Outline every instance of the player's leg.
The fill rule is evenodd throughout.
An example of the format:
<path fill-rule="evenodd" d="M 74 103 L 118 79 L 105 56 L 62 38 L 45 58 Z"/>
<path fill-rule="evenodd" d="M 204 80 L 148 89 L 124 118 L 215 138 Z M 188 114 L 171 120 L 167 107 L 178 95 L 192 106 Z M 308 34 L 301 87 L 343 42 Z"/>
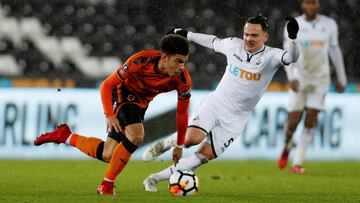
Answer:
<path fill-rule="evenodd" d="M 287 121 L 285 128 L 285 144 L 280 157 L 278 161 L 278 167 L 281 169 L 285 168 L 287 164 L 288 160 L 288 156 L 292 147 L 292 138 L 300 121 L 302 117 L 303 113 L 302 111 L 296 111 L 292 112 L 288 112 L 288 116 Z"/>
<path fill-rule="evenodd" d="M 163 170 L 157 173 L 152 174 L 146 178 L 143 182 L 143 184 L 145 191 L 154 192 L 158 191 L 157 190 L 157 185 L 159 181 L 168 180 L 172 174 L 176 171 L 185 169 L 189 169 L 193 170 L 202 165 L 215 158 L 215 155 L 214 155 L 210 144 L 206 142 L 203 142 L 200 147 L 198 151 L 191 155 L 186 157 L 181 158 L 177 164 L 176 165 L 174 164 Z"/>
<path fill-rule="evenodd" d="M 165 138 L 156 141 L 153 144 L 146 148 L 143 154 L 143 160 L 146 161 L 152 161 L 154 160 L 162 154 L 174 147 L 176 146 L 177 142 L 177 132 L 176 132 L 171 135 Z M 202 132 L 197 129 L 193 127 L 189 126 L 187 130 L 186 134 L 190 134 L 192 136 L 186 136 L 185 139 L 184 147 L 187 148 L 191 147 L 191 146 L 199 144 L 203 140 L 205 136 Z"/>
<path fill-rule="evenodd" d="M 316 126 L 317 126 L 317 118 L 320 111 L 324 109 L 325 101 L 326 94 L 328 89 L 328 84 L 319 84 L 313 86 L 314 91 L 313 91 L 307 95 L 306 105 L 307 107 L 304 128 L 299 138 L 296 149 L 293 164 L 291 171 L 295 173 L 303 173 L 306 171 L 303 167 L 303 163 L 306 151 L 308 147 L 312 142 Z"/>
<path fill-rule="evenodd" d="M 144 118 L 145 109 L 140 108 L 137 104 L 131 103 L 121 105 L 119 110 L 117 116 L 120 122 L 122 128 L 126 136 L 122 136 L 122 133 L 118 133 L 118 136 L 114 136 L 109 133 L 109 137 L 121 137 L 119 144 L 114 147 L 105 176 L 103 182 L 99 186 L 97 190 L 99 194 L 115 194 L 114 189 L 114 183 L 117 176 L 124 168 L 126 166 L 132 155 L 138 147 L 143 142 L 144 136 L 144 128 L 142 123 Z M 112 131 L 115 135 L 117 132 Z"/>
<path fill-rule="evenodd" d="M 185 139 L 184 147 L 187 148 L 199 144 L 203 140 L 205 136 L 215 124 L 215 117 L 213 116 L 214 112 L 214 107 L 213 100 L 209 99 L 211 98 L 210 94 L 203 100 L 201 104 L 192 115 L 189 121 L 188 127 Z M 177 133 L 173 133 L 173 134 L 163 139 L 157 141 L 153 144 L 146 148 L 143 154 L 143 161 L 152 161 L 156 159 L 156 158 L 170 149 L 176 146 L 177 142 Z M 202 133 L 205 132 L 205 134 Z"/>
<path fill-rule="evenodd" d="M 72 133 L 68 125 L 67 124 L 63 124 L 58 126 L 57 127 L 54 131 L 46 133 L 37 138 L 34 142 L 34 145 L 38 146 L 43 144 L 46 143 L 54 143 L 58 144 L 63 143 L 70 145 L 77 148 L 88 156 L 104 161 L 103 156 L 102 158 L 102 153 L 104 149 L 104 141 L 98 138 L 94 137 L 88 137 L 84 136 L 74 133 Z M 117 143 L 117 142 L 115 144 L 111 144 L 113 148 Z"/>
<path fill-rule="evenodd" d="M 283 170 L 286 166 L 288 162 L 288 158 L 290 151 L 292 147 L 292 139 L 298 125 L 301 120 L 306 99 L 306 92 L 302 89 L 298 91 L 300 92 L 295 92 L 291 90 L 289 93 L 290 100 L 287 108 L 288 112 L 288 116 L 286 125 L 285 126 L 285 140 L 284 147 L 278 160 L 278 167 Z"/>
<path fill-rule="evenodd" d="M 234 141 L 238 137 L 245 126 L 246 123 L 251 112 L 241 112 L 223 111 L 223 114 L 217 114 L 219 118 L 215 123 L 220 123 L 220 125 L 215 126 L 207 135 L 201 144 L 197 152 L 190 156 L 181 158 L 177 164 L 174 164 L 167 168 L 157 173 L 151 175 L 147 177 L 143 183 L 146 191 L 156 191 L 156 186 L 159 181 L 166 180 L 170 177 L 172 173 L 178 170 L 189 169 L 194 170 L 198 167 L 216 158 L 222 154 Z M 200 128 L 194 128 L 194 131 L 205 131 Z M 191 136 L 190 132 L 187 136 Z"/>
<path fill-rule="evenodd" d="M 297 173 L 304 173 L 305 169 L 302 167 L 304 159 L 305 153 L 309 145 L 311 144 L 314 134 L 317 123 L 317 116 L 320 111 L 316 109 L 307 109 L 305 119 L 304 128 L 299 138 L 296 149 L 293 163 L 292 172 Z"/>
<path fill-rule="evenodd" d="M 153 174 L 147 177 L 143 182 L 143 184 L 145 191 L 155 192 L 157 191 L 156 186 L 159 181 L 167 179 L 172 173 L 171 169 L 168 168 L 155 174 Z M 201 143 L 204 139 L 206 135 L 206 132 L 200 128 L 192 126 L 194 127 L 188 127 L 186 134 L 185 144 L 184 145 L 188 147 Z M 191 169 L 195 167 L 205 160 L 200 154 L 195 153 L 195 154 L 191 156 L 187 159 L 187 158 L 183 159 L 185 158 L 180 159 L 178 164 L 177 165 L 181 166 L 185 166 L 189 169 Z M 176 140 L 175 139 L 175 143 L 174 146 L 176 144 Z"/>

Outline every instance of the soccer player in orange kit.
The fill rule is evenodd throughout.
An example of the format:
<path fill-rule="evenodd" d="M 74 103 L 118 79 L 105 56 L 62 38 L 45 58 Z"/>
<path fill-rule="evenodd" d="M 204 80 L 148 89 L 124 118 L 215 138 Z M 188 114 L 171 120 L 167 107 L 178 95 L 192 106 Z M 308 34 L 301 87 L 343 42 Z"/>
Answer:
<path fill-rule="evenodd" d="M 178 137 L 177 146 L 173 151 L 173 160 L 176 164 L 182 155 L 182 148 L 188 123 L 188 109 L 191 93 L 191 78 L 188 70 L 184 67 L 185 63 L 188 59 L 189 47 L 188 41 L 184 37 L 172 34 L 164 36 L 160 41 L 160 45 L 161 51 L 157 50 L 143 50 L 133 55 L 115 72 L 106 78 L 102 83 L 100 87 L 101 98 L 107 125 L 108 135 L 106 142 L 98 138 L 94 137 L 87 137 L 72 133 L 67 124 L 62 124 L 53 131 L 42 135 L 33 142 L 37 146 L 46 143 L 65 143 L 77 148 L 89 156 L 109 163 L 104 179 L 98 187 L 96 191 L 100 194 L 115 195 L 114 183 L 117 176 L 127 164 L 132 154 L 141 144 L 144 138 L 144 129 L 143 122 L 145 112 L 150 102 L 157 95 L 161 93 L 177 90 L 178 94 L 177 110 L 176 117 Z M 116 107 L 113 109 L 112 96 L 113 88 L 117 89 Z"/>

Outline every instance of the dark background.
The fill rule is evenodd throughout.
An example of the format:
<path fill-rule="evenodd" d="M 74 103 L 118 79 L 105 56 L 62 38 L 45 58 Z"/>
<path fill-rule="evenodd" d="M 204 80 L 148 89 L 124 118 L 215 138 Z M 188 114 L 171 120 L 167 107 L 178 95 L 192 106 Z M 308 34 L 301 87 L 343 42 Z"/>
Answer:
<path fill-rule="evenodd" d="M 121 0 L 117 1 L 79 0 L 0 0 L 0 4 L 7 17 L 13 17 L 17 19 L 28 17 L 37 17 L 49 36 L 60 38 L 66 36 L 78 37 L 83 45 L 89 51 L 87 56 L 94 57 L 114 56 L 124 61 L 135 52 L 144 49 L 158 48 L 158 41 L 170 26 L 179 26 L 193 31 L 216 35 L 220 37 L 242 36 L 244 22 L 250 16 L 261 14 L 268 16 L 270 21 L 271 35 L 268 45 L 282 48 L 282 40 L 284 24 L 284 18 L 289 15 L 296 16 L 300 14 L 299 1 L 263 0 L 223 0 L 219 1 L 203 0 L 184 0 L 180 1 L 158 0 Z M 62 81 L 69 79 L 73 80 L 72 86 L 79 87 L 97 87 L 99 83 L 106 76 L 100 75 L 92 77 L 81 71 L 70 59 L 56 65 L 40 51 L 36 47 L 31 39 L 23 38 L 20 46 L 15 44 L 10 39 L 0 36 L 0 54 L 11 54 L 23 68 L 21 75 L 13 76 L 0 75 L 0 79 L 7 79 L 11 80 L 29 78 L 33 79 L 44 78 L 49 80 L 58 79 Z M 358 57 L 359 44 L 355 33 L 360 33 L 359 9 L 360 4 L 357 0 L 331 0 L 329 1 L 321 1 L 321 13 L 330 16 L 337 21 L 339 28 L 339 39 L 345 62 L 347 76 L 350 83 L 360 83 L 360 57 Z M 187 66 L 191 71 L 194 89 L 213 89 L 221 78 L 226 64 L 225 57 L 220 54 L 216 54 L 211 50 L 192 44 L 190 58 Z M 281 68 L 274 78 L 274 82 L 286 83 L 286 76 Z M 334 70 L 331 77 L 335 78 Z"/>

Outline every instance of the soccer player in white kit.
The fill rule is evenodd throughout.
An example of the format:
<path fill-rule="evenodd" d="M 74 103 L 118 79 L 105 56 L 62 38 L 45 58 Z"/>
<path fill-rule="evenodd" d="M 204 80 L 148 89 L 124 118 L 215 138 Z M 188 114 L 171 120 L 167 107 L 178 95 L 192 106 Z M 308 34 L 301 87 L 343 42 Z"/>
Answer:
<path fill-rule="evenodd" d="M 173 153 L 174 164 L 158 173 L 152 174 L 144 180 L 143 185 L 146 191 L 156 191 L 157 183 L 162 180 L 168 180 L 172 173 L 178 170 L 187 169 L 193 170 L 199 166 L 206 163 L 222 154 L 241 133 L 246 123 L 251 112 L 260 99 L 278 68 L 294 62 L 298 59 L 298 48 L 295 41 L 298 30 L 298 24 L 294 18 L 287 18 L 287 29 L 289 30 L 290 44 L 287 50 L 264 46 L 269 36 L 269 29 L 267 18 L 263 16 L 250 17 L 246 22 L 244 28 L 243 39 L 235 37 L 221 39 L 216 36 L 190 32 L 180 28 L 176 29 L 172 29 L 171 33 L 179 34 L 196 43 L 225 55 L 227 59 L 227 64 L 225 72 L 216 90 L 209 94 L 197 109 L 190 119 L 186 135 L 184 147 L 189 147 L 194 145 L 201 144 L 197 152 L 190 156 L 179 159 L 182 155 Z M 143 157 L 144 161 L 151 161 L 172 147 L 182 148 L 184 146 L 176 146 L 176 132 L 174 134 L 162 140 L 158 141 L 145 150 Z"/>
<path fill-rule="evenodd" d="M 297 40 L 300 45 L 300 51 L 299 60 L 285 68 L 287 72 L 288 79 L 290 83 L 290 101 L 288 107 L 288 118 L 285 130 L 285 145 L 281 155 L 278 161 L 278 167 L 283 170 L 286 166 L 288 161 L 288 156 L 292 146 L 292 137 L 301 119 L 304 111 L 306 115 L 305 118 L 304 128 L 298 140 L 292 167 L 291 170 L 294 173 L 305 173 L 303 166 L 305 151 L 312 141 L 317 123 L 317 116 L 320 111 L 324 109 L 324 100 L 330 84 L 330 77 L 329 56 L 334 65 L 338 80 L 336 89 L 340 94 L 344 91 L 346 84 L 346 78 L 343 59 L 338 43 L 338 30 L 336 22 L 332 19 L 323 15 L 318 14 L 320 6 L 319 0 L 301 0 L 301 8 L 304 14 L 295 18 L 299 24 L 299 32 Z M 287 38 L 287 29 L 284 32 L 284 49 L 291 44 Z"/>

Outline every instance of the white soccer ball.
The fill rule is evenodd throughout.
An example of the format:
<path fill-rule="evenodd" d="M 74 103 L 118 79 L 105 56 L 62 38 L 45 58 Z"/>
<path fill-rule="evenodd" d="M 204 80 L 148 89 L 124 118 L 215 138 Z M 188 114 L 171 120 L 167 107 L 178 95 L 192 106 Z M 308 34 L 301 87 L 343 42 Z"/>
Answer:
<path fill-rule="evenodd" d="M 199 186 L 199 182 L 198 178 L 193 171 L 186 169 L 184 170 L 179 170 L 172 174 L 169 180 L 169 189 L 170 193 L 174 196 L 184 196 L 195 195 L 198 191 Z"/>

